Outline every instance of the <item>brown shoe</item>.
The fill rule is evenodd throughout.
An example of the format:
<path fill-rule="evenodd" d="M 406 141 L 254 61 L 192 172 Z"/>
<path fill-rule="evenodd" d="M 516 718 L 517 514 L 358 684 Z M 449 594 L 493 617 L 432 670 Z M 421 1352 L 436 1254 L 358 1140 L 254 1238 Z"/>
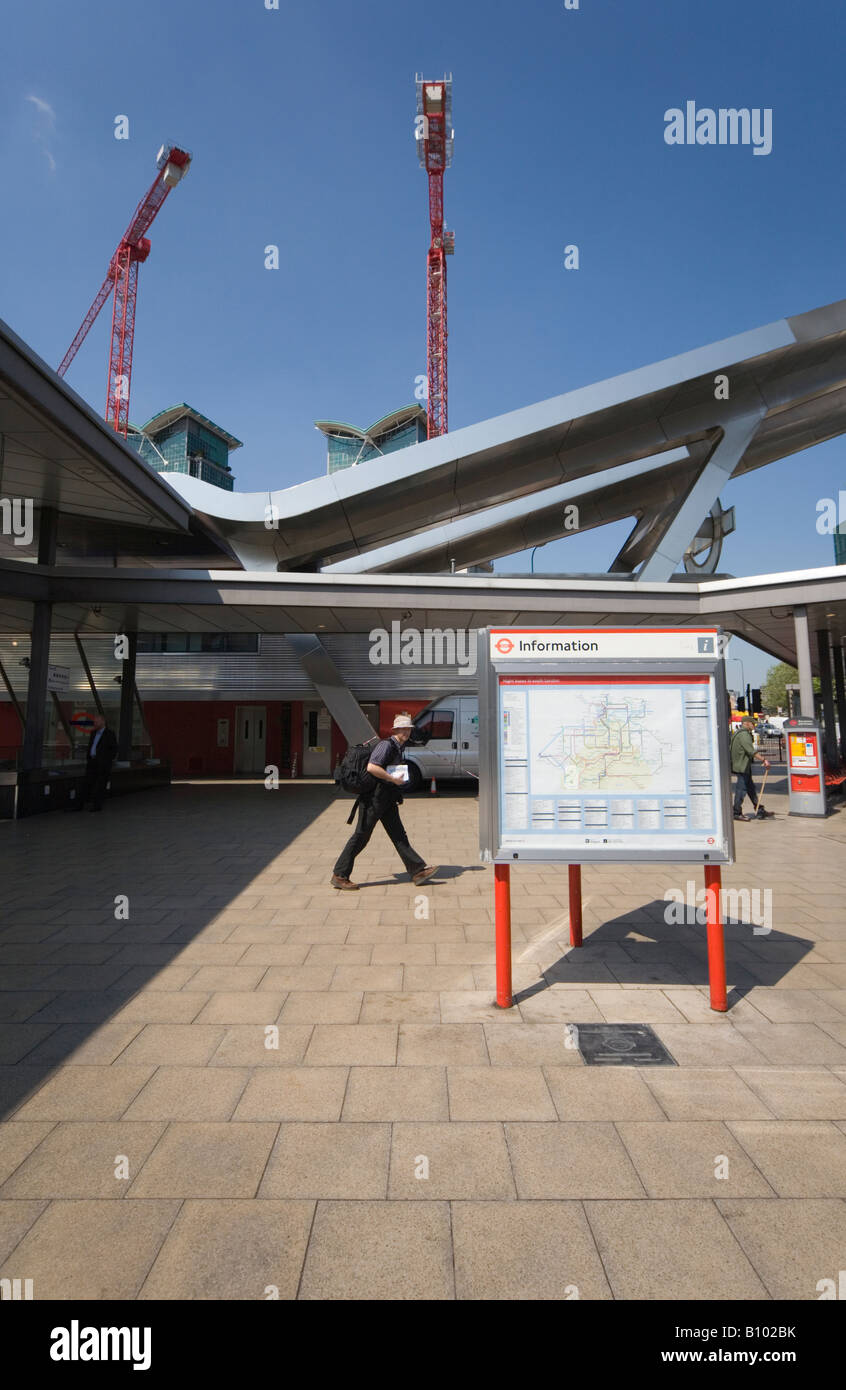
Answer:
<path fill-rule="evenodd" d="M 335 888 L 341 890 L 358 890 L 359 886 L 348 879 L 343 878 L 333 874 L 331 878 L 331 885 Z"/>
<path fill-rule="evenodd" d="M 419 885 L 425 882 L 437 873 L 439 866 L 426 866 L 414 875 L 412 880 L 415 885 Z"/>

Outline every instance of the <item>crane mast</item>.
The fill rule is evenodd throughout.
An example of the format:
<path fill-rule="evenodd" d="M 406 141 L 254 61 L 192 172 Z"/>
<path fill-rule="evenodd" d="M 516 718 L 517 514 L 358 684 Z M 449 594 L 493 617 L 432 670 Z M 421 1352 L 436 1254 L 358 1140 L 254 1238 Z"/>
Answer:
<path fill-rule="evenodd" d="M 112 327 L 107 379 L 106 419 L 118 433 L 127 436 L 137 291 L 138 267 L 149 255 L 151 244 L 147 232 L 172 188 L 183 178 L 191 164 L 191 154 L 175 146 L 163 145 L 158 153 L 156 178 L 138 205 L 129 225 L 111 259 L 106 277 L 88 311 L 58 369 L 58 375 L 63 376 L 70 365 L 108 297 L 112 294 Z"/>
<path fill-rule="evenodd" d="M 446 433 L 448 428 L 447 325 L 447 281 L 446 256 L 454 253 L 454 232 L 444 230 L 443 179 L 445 170 L 452 162 L 454 135 L 452 127 L 452 76 L 435 81 L 426 81 L 419 74 L 416 79 L 417 111 L 415 130 L 419 163 L 428 173 L 429 197 L 430 243 L 427 258 L 427 437 L 432 438 Z"/>

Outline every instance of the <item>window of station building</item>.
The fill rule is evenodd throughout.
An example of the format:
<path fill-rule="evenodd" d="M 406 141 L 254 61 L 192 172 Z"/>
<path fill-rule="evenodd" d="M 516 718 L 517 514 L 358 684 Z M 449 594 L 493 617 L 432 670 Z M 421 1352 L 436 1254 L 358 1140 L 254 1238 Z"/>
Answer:
<path fill-rule="evenodd" d="M 153 634 L 139 634 L 137 649 L 138 653 L 227 653 L 258 654 L 260 650 L 259 633 L 237 633 L 233 634 L 211 633 L 175 633 Z"/>
<path fill-rule="evenodd" d="M 441 709 L 429 711 L 415 721 L 415 727 L 423 733 L 428 735 L 430 739 L 444 739 L 451 740 L 453 736 L 454 718 L 454 712 Z"/>

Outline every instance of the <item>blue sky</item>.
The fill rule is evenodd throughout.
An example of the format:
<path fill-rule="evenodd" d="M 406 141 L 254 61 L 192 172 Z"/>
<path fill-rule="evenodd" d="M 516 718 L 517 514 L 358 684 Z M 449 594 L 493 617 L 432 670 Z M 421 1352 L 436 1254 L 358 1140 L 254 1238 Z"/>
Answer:
<path fill-rule="evenodd" d="M 0 315 L 49 362 L 58 364 L 105 274 L 110 255 L 155 172 L 155 153 L 164 138 L 188 146 L 195 163 L 152 227 L 152 253 L 141 271 L 130 414 L 138 421 L 185 399 L 246 442 L 232 459 L 239 490 L 280 487 L 316 476 L 325 469 L 325 445 L 312 422 L 328 417 L 366 424 L 414 397 L 414 378 L 425 369 L 425 256 L 428 240 L 426 180 L 414 148 L 415 74 L 454 73 L 455 160 L 445 179 L 446 222 L 456 230 L 456 254 L 449 264 L 450 424 L 453 429 L 843 297 L 842 61 L 846 16 L 827 0 L 711 0 L 583 0 L 574 12 L 560 0 L 457 0 L 445 8 L 383 0 L 265 7 L 265 0 L 145 0 L 145 4 L 7 0 L 0 130 L 6 193 L 0 235 Z M 845 484 L 841 441 L 833 441 L 730 484 L 721 500 L 737 508 L 737 533 L 726 542 L 722 567 L 738 575 L 834 563 L 832 539 L 816 534 L 816 502 Z M 664 111 L 686 103 L 773 109 L 773 153 L 756 157 L 749 147 L 671 147 L 664 143 Z M 628 529 L 626 523 L 548 546 L 535 556 L 535 571 L 605 570 Z M 108 326 L 105 309 L 67 375 L 69 383 L 100 410 L 104 406 Z M 746 656 L 746 679 L 758 680 L 770 659 Z M 564 246 L 580 246 L 580 270 L 564 269 Z M 264 269 L 264 247 L 279 245 L 280 270 Z M 115 117 L 129 116 L 129 140 L 114 140 Z M 500 569 L 528 569 L 528 553 L 502 562 Z"/>

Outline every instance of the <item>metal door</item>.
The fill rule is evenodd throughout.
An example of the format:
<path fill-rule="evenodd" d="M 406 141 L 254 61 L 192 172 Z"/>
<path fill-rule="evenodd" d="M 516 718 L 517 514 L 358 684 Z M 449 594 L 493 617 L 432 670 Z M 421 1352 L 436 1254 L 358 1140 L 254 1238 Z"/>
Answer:
<path fill-rule="evenodd" d="M 264 773 L 266 750 L 266 707 L 252 706 L 237 706 L 236 711 L 236 726 L 233 771 L 237 773 Z"/>
<path fill-rule="evenodd" d="M 303 704 L 303 753 L 302 776 L 329 777 L 331 773 L 331 718 L 324 704 Z"/>

